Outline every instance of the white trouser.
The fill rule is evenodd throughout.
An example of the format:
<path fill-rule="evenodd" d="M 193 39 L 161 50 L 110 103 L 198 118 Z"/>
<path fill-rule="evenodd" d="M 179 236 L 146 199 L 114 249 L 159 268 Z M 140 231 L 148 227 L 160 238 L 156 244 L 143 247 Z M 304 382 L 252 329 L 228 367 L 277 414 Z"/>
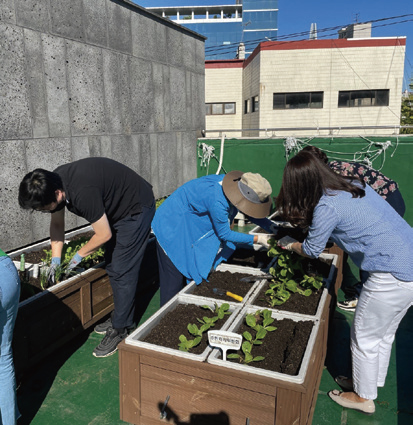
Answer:
<path fill-rule="evenodd" d="M 352 372 L 355 392 L 361 397 L 372 400 L 377 399 L 377 387 L 384 386 L 390 358 L 392 345 L 399 324 L 409 308 L 413 303 L 413 282 L 404 282 L 400 281 L 388 273 L 371 273 L 369 278 L 364 284 L 356 309 L 351 332 Z"/>

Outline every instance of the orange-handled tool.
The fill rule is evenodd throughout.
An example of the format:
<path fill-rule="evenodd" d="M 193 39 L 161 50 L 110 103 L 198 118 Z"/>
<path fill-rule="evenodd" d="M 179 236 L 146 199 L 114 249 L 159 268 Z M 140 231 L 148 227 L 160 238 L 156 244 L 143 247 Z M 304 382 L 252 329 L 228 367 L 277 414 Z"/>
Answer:
<path fill-rule="evenodd" d="M 240 296 L 232 293 L 228 291 L 218 288 L 213 288 L 213 292 L 218 295 L 226 295 L 233 298 L 238 301 L 242 302 L 243 301 L 243 297 Z"/>

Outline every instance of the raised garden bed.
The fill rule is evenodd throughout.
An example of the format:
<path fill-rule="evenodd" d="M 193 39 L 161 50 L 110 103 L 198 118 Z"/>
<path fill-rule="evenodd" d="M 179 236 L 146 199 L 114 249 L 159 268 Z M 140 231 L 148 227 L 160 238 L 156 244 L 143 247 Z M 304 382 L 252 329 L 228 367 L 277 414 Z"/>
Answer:
<path fill-rule="evenodd" d="M 14 360 L 17 374 L 20 374 L 28 370 L 45 357 L 106 316 L 113 310 L 113 299 L 111 286 L 103 262 L 79 274 L 42 291 L 38 292 L 34 295 L 20 302 L 15 327 L 13 341 Z M 145 287 L 147 283 L 157 281 L 157 271 L 155 241 L 153 237 L 148 244 L 142 265 L 140 279 L 141 287 Z M 51 242 L 47 241 L 8 254 L 19 264 L 20 254 L 25 252 L 25 257 L 30 259 L 31 253 L 38 251 L 44 256 L 43 249 L 48 248 Z M 32 268 L 31 263 L 25 262 L 29 273 Z M 70 233 L 66 236 L 71 237 L 74 233 Z"/>
<path fill-rule="evenodd" d="M 237 364 L 219 359 L 220 351 L 216 349 L 205 360 L 198 357 L 196 362 L 191 358 L 168 351 L 164 347 L 144 345 L 138 341 L 133 341 L 151 319 L 139 328 L 119 345 L 120 385 L 120 412 L 122 420 L 138 425 L 161 424 L 173 420 L 177 423 L 222 424 L 241 425 L 250 424 L 290 424 L 307 425 L 311 423 L 326 352 L 329 310 L 331 298 L 325 290 L 324 303 L 320 303 L 317 317 L 271 311 L 271 315 L 279 321 L 281 328 L 283 320 L 310 323 L 310 336 L 305 337 L 303 355 L 295 374 L 282 373 L 266 369 Z M 250 304 L 247 297 L 244 309 L 233 312 L 228 330 L 235 329 L 235 324 L 242 321 L 245 309 L 258 309 Z M 200 303 L 202 297 L 187 295 Z M 275 352 L 279 344 L 273 342 L 271 351 Z M 162 308 L 157 314 L 157 321 L 161 320 Z M 178 294 L 170 303 L 183 295 Z M 335 256 L 330 256 L 334 263 Z M 297 348 L 291 350 L 299 352 Z"/>

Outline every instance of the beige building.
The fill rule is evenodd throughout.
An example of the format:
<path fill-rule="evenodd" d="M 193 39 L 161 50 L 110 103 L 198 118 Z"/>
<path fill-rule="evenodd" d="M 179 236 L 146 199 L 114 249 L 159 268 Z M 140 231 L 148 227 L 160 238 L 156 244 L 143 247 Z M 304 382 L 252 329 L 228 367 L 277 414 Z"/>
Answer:
<path fill-rule="evenodd" d="M 207 137 L 215 137 L 224 132 L 230 137 L 310 136 L 323 135 L 373 135 L 398 134 L 399 129 L 406 37 L 382 38 L 314 40 L 286 42 L 272 41 L 260 43 L 247 60 L 206 61 L 205 88 Z"/>

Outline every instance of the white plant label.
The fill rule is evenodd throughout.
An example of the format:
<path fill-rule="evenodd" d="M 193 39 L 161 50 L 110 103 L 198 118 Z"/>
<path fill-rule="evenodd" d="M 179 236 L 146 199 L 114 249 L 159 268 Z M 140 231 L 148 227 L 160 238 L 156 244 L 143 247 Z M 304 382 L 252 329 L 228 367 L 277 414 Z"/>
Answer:
<path fill-rule="evenodd" d="M 227 331 L 219 331 L 209 330 L 208 335 L 209 344 L 214 347 L 220 348 L 223 353 L 223 360 L 226 361 L 226 354 L 227 350 L 236 350 L 240 349 L 242 342 L 242 335 Z"/>

